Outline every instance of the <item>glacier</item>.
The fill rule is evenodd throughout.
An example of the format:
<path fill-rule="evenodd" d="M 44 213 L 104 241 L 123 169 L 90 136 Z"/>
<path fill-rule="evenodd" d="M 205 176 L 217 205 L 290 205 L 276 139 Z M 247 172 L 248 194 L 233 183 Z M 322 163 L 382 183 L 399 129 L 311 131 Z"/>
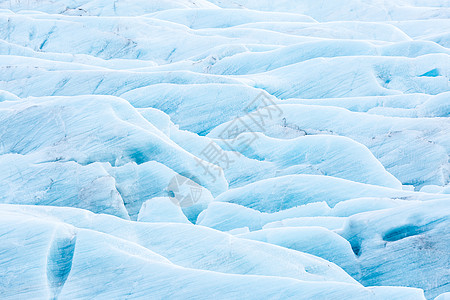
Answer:
<path fill-rule="evenodd" d="M 446 0 L 335 0 L 331 1 L 259 0 L 4 0 L 0 6 L 0 299 L 406 299 L 450 299 L 450 2 Z"/>

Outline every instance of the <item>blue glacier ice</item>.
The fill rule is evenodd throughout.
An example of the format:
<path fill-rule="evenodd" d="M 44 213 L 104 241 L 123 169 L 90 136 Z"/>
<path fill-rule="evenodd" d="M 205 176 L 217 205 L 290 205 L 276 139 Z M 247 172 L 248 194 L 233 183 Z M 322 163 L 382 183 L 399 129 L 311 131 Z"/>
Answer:
<path fill-rule="evenodd" d="M 0 2 L 0 299 L 399 299 L 450 299 L 450 2 L 446 0 L 336 0 L 330 1 L 296 0 L 9 0 Z"/>

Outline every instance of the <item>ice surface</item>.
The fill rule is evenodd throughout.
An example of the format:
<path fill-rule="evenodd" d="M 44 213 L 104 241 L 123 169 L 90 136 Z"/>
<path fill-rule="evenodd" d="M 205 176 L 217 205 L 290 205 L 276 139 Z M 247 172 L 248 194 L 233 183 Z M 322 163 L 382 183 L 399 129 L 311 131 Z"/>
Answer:
<path fill-rule="evenodd" d="M 323 258 L 335 263 L 340 266 L 348 273 L 354 277 L 358 278 L 359 274 L 358 265 L 356 257 L 352 250 L 350 243 L 339 235 L 322 227 L 314 226 L 301 227 L 300 225 L 295 227 L 273 228 L 266 228 L 262 230 L 238 235 L 240 237 L 261 241 L 281 246 L 303 252 L 312 254 Z"/>
<path fill-rule="evenodd" d="M 0 186 L 2 191 L 0 198 L 2 203 L 43 205 L 62 206 L 70 206 L 88 209 L 94 212 L 110 214 L 125 218 L 129 217 L 122 198 L 116 187 L 114 178 L 107 173 L 100 163 L 95 163 L 84 166 L 72 161 L 64 162 L 49 162 L 35 163 L 28 155 L 10 154 L 0 156 L 1 179 Z"/>
<path fill-rule="evenodd" d="M 0 299 L 214 299 L 447 299 L 450 288 L 449 234 L 450 206 L 450 2 L 446 0 L 336 0 L 332 1 L 258 0 L 13 0 L 0 2 L 0 228 Z"/>
<path fill-rule="evenodd" d="M 446 293 L 444 293 L 435 298 L 437 300 L 445 300 L 450 299 L 450 292 Z"/>
<path fill-rule="evenodd" d="M 214 201 L 226 202 L 238 204 L 264 212 L 272 213 L 291 208 L 305 204 L 317 202 L 326 202 L 331 208 L 343 201 L 363 197 L 388 197 L 393 199 L 420 200 L 445 199 L 450 199 L 450 196 L 422 193 L 418 193 L 372 185 L 364 184 L 329 176 L 317 175 L 303 175 L 289 175 L 258 181 L 242 187 L 228 190 L 217 197 Z"/>
<path fill-rule="evenodd" d="M 359 214 L 349 217 L 348 223 L 341 232 L 342 236 L 349 240 L 355 252 L 359 257 L 362 275 L 360 281 L 369 285 L 378 285 L 383 284 L 409 286 L 416 286 L 424 289 L 427 297 L 432 298 L 448 290 L 448 283 L 450 262 L 446 254 L 450 244 L 450 238 L 448 230 L 449 224 L 449 211 L 448 200 L 436 200 L 410 204 L 395 208 Z M 383 264 L 378 263 L 383 259 Z"/>
<path fill-rule="evenodd" d="M 281 138 L 291 138 L 305 135 L 330 134 L 347 136 L 367 146 L 389 172 L 396 176 L 404 184 L 410 184 L 419 186 L 429 184 L 445 185 L 449 180 L 448 150 L 450 146 L 448 136 L 450 125 L 449 119 L 425 118 L 410 118 L 388 117 L 349 111 L 345 109 L 336 107 L 299 104 L 279 104 L 276 108 L 282 111 L 281 117 L 277 115 L 270 119 L 265 120 L 264 128 L 260 127 L 252 121 L 255 115 L 267 113 L 268 108 L 262 108 L 255 112 L 241 118 L 236 125 L 238 132 L 263 131 L 266 135 Z M 207 136 L 214 138 L 219 136 L 234 121 L 230 121 L 213 129 Z M 416 157 L 421 157 L 420 162 L 416 162 Z M 409 155 L 403 155 L 406 151 Z"/>
<path fill-rule="evenodd" d="M 342 137 L 325 135 L 307 136 L 300 137 L 287 140 L 271 138 L 261 134 L 256 134 L 255 141 L 249 145 L 239 145 L 226 150 L 234 150 L 239 152 L 252 159 L 265 162 L 271 161 L 277 165 L 278 173 L 281 175 L 292 173 L 307 173 L 309 168 L 313 174 L 327 175 L 359 182 L 394 188 L 401 188 L 401 183 L 393 176 L 387 172 L 381 164 L 365 146 L 357 143 L 350 139 Z M 217 143 L 226 149 L 229 144 L 218 139 Z M 243 139 L 251 139 L 255 133 L 239 136 Z M 276 147 L 277 151 L 272 151 Z"/>
<path fill-rule="evenodd" d="M 333 230 L 342 228 L 344 226 L 346 219 L 342 217 L 326 216 L 320 216 L 316 217 L 307 217 L 287 218 L 280 221 L 272 222 L 267 224 L 262 227 L 265 229 L 271 228 L 290 227 L 313 226 L 318 226 Z"/>
<path fill-rule="evenodd" d="M 144 118 L 127 102 L 120 98 L 100 96 L 78 96 L 63 98 L 54 97 L 48 98 L 35 98 L 24 101 L 2 102 L 0 107 L 2 138 L 0 153 L 34 154 L 40 162 L 49 161 L 75 161 L 80 164 L 85 165 L 96 161 L 107 162 L 114 166 L 119 167 L 130 162 L 142 164 L 148 161 L 156 161 L 161 163 L 181 174 L 190 174 L 217 195 L 228 187 L 223 175 L 219 174 L 217 180 L 202 175 L 204 170 L 198 163 L 199 159 L 184 150 L 171 140 L 162 132 Z M 48 115 L 43 123 L 32 119 L 40 117 L 42 113 Z"/>
<path fill-rule="evenodd" d="M 137 220 L 143 222 L 169 222 L 186 223 L 190 223 L 186 217 L 178 204 L 172 200 L 168 197 L 157 197 L 146 201 L 142 205 L 138 215 Z"/>

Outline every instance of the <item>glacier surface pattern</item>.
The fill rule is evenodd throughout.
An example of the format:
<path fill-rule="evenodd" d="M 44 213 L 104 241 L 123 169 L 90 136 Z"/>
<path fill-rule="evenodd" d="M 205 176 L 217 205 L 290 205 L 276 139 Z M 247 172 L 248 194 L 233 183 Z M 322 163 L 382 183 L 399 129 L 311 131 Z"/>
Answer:
<path fill-rule="evenodd" d="M 450 0 L 301 0 L 0 0 L 0 299 L 440 299 L 450 299 Z"/>

